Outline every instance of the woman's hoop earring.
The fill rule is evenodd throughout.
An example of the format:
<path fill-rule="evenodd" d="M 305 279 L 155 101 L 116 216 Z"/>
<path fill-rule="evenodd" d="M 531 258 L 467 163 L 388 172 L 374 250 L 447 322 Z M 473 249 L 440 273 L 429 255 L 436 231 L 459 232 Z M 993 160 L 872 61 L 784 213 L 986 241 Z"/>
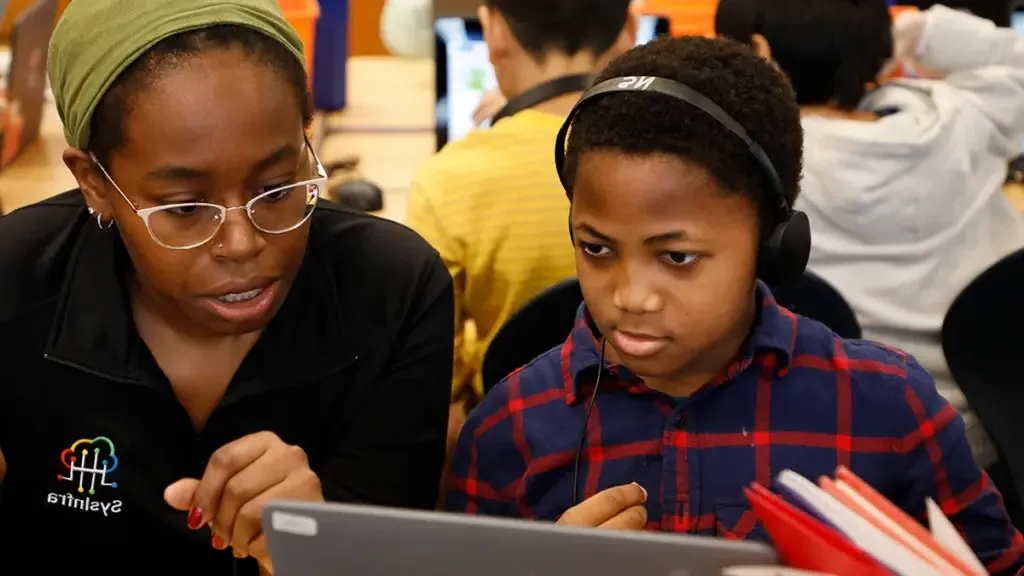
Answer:
<path fill-rule="evenodd" d="M 102 230 L 106 230 L 112 227 L 114 223 L 113 218 L 106 222 L 103 221 L 103 217 L 102 213 L 97 213 L 96 216 L 98 226 Z"/>

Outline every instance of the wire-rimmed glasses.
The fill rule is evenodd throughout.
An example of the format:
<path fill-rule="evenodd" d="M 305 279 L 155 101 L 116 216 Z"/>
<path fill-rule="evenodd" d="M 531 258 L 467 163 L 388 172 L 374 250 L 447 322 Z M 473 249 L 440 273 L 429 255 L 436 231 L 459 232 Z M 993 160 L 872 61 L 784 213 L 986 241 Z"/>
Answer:
<path fill-rule="evenodd" d="M 305 144 L 314 161 L 317 178 L 286 185 L 259 194 L 242 206 L 228 207 L 216 204 L 197 202 L 171 204 L 148 208 L 138 208 L 121 189 L 98 160 L 90 154 L 94 162 L 107 179 L 121 195 L 135 214 L 143 220 L 153 240 L 162 247 L 173 250 L 188 250 L 204 245 L 216 236 L 230 211 L 244 210 L 253 226 L 261 232 L 268 234 L 283 234 L 298 229 L 309 219 L 328 180 L 328 175 L 307 138 Z"/>

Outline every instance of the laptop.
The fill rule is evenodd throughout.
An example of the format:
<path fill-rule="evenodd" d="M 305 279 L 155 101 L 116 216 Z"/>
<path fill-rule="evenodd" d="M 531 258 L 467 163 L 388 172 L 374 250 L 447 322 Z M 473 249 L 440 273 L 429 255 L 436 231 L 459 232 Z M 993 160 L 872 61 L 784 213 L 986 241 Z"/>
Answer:
<path fill-rule="evenodd" d="M 685 535 L 559 527 L 551 523 L 355 505 L 274 501 L 264 507 L 263 524 L 276 576 L 361 576 L 435 574 L 447 576 L 559 576 L 631 575 L 654 576 L 720 576 L 725 568 L 741 566 L 779 566 L 776 553 L 766 544 Z"/>
<path fill-rule="evenodd" d="M 485 93 L 498 88 L 494 71 L 490 63 L 479 20 L 475 18 L 441 17 L 435 20 L 435 84 L 436 98 L 435 119 L 436 143 L 438 151 L 448 142 L 459 139 L 474 128 L 472 114 Z M 670 33 L 670 23 L 667 18 L 645 15 L 638 18 L 637 45 L 644 44 L 661 35 Z"/>
<path fill-rule="evenodd" d="M 0 169 L 9 164 L 30 143 L 38 136 L 42 122 L 47 81 L 46 64 L 49 41 L 56 22 L 57 0 L 39 0 L 24 10 L 13 23 L 11 35 L 11 58 L 7 75 L 5 104 L 0 105 L 0 156 Z"/>

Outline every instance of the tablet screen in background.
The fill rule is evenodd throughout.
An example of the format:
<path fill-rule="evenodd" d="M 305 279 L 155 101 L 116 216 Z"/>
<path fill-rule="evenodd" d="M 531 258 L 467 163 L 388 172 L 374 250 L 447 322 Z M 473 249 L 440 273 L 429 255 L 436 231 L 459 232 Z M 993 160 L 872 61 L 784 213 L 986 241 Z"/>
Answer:
<path fill-rule="evenodd" d="M 459 139 L 474 128 L 472 115 L 484 94 L 497 88 L 495 73 L 489 61 L 488 53 L 478 19 L 456 18 L 440 18 L 435 21 L 435 84 L 436 92 L 435 127 L 438 150 L 448 142 Z M 637 34 L 637 45 L 644 44 L 658 36 L 669 32 L 669 21 L 665 18 L 644 15 L 639 18 Z"/>

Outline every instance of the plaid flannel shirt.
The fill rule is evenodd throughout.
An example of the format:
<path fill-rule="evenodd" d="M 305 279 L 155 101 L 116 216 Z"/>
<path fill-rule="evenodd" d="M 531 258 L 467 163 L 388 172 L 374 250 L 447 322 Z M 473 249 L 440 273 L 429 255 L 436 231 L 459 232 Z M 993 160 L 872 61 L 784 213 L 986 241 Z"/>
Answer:
<path fill-rule="evenodd" d="M 909 514 L 925 519 L 925 499 L 931 497 L 960 529 L 970 546 L 993 574 L 1024 574 L 1024 540 L 1009 521 L 999 493 L 973 459 L 961 417 L 937 392 L 932 378 L 911 356 L 871 342 L 841 339 L 819 323 L 778 307 L 766 286 L 758 284 L 759 311 L 757 322 L 740 357 L 723 375 L 696 392 L 684 403 L 650 388 L 623 366 L 606 364 L 590 420 L 579 475 L 583 498 L 604 489 L 635 481 L 648 490 L 648 528 L 742 539 L 768 539 L 741 491 L 754 480 L 768 487 L 779 472 L 787 468 L 814 480 L 845 465 Z M 598 369 L 600 348 L 584 304 L 580 309 L 574 331 L 563 345 L 544 354 L 497 385 L 470 415 L 454 452 L 446 508 L 471 514 L 555 520 L 572 504 L 572 471 L 587 404 Z"/>

